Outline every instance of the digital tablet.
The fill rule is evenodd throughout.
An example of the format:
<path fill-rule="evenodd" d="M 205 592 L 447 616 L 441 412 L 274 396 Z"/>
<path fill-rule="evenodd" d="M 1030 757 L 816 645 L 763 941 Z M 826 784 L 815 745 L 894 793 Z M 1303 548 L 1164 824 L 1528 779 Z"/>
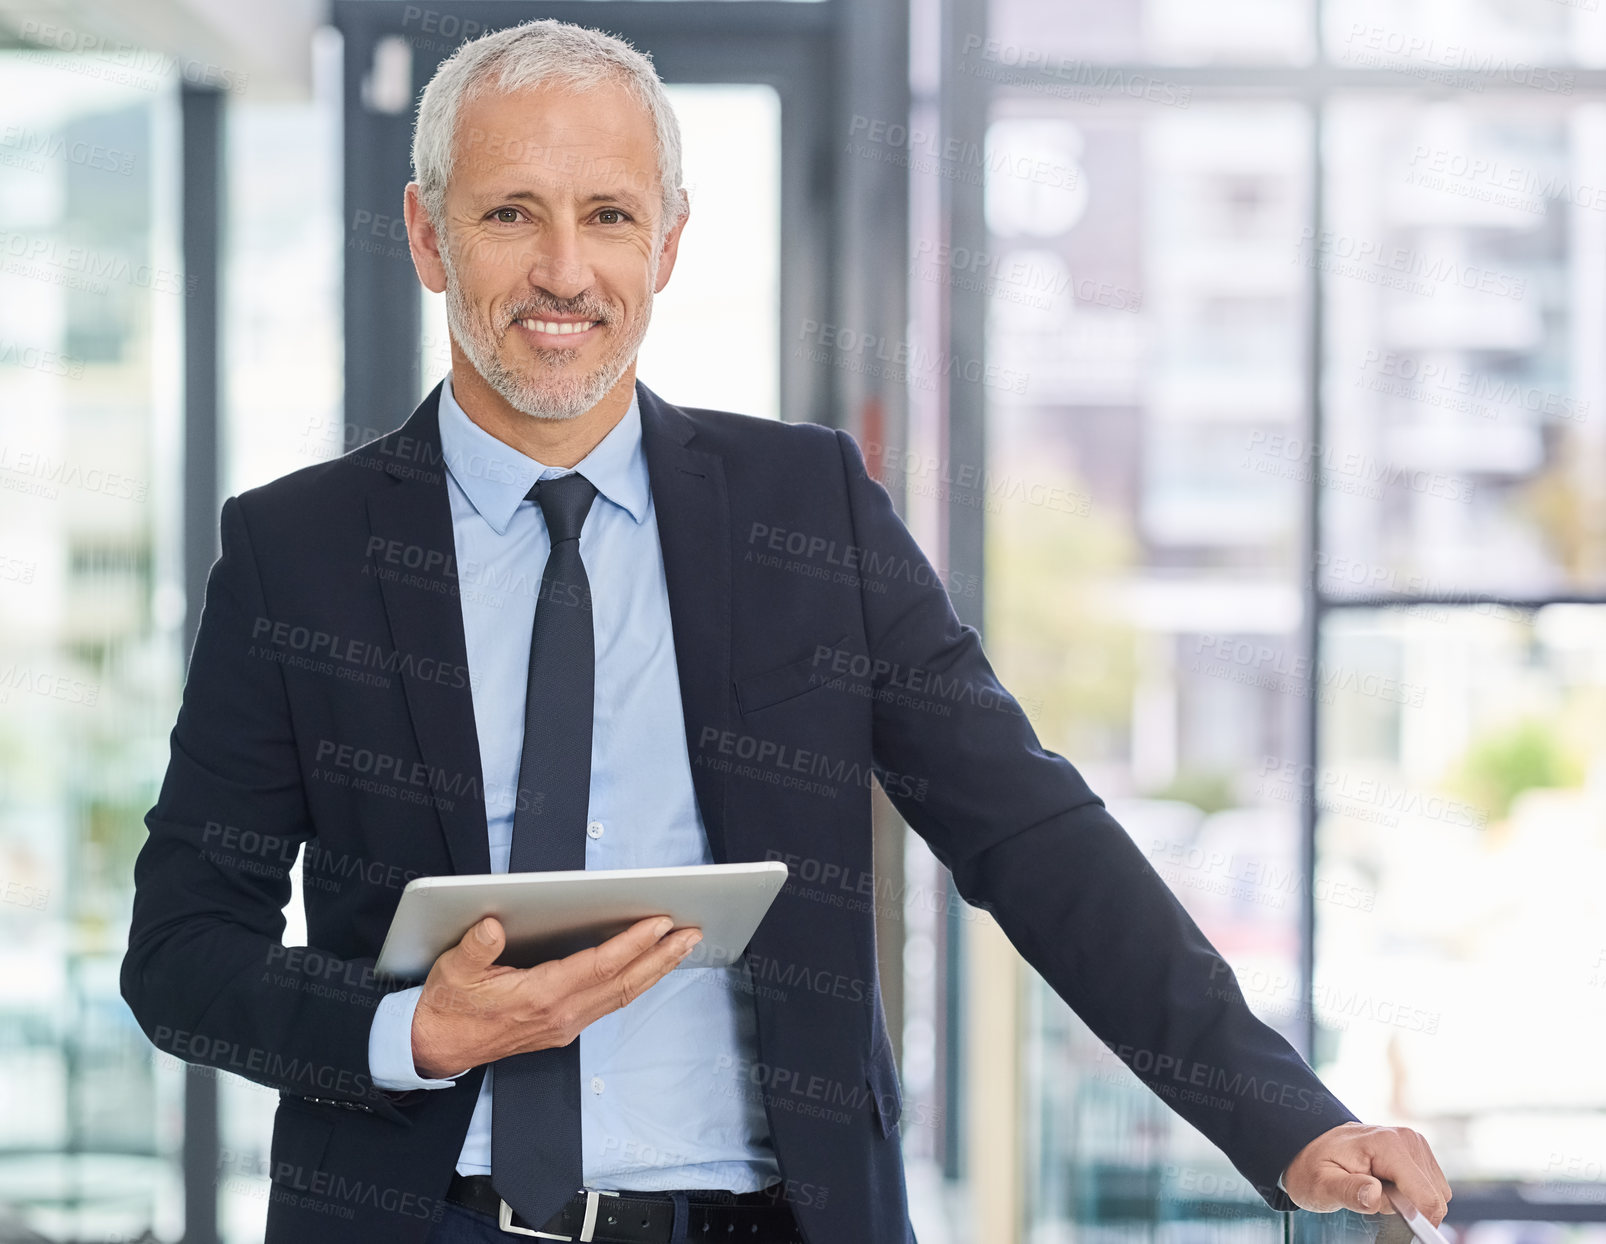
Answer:
<path fill-rule="evenodd" d="M 420 877 L 406 884 L 375 967 L 378 972 L 406 979 L 423 979 L 439 955 L 459 942 L 468 929 L 486 916 L 498 917 L 508 940 L 498 963 L 525 968 L 600 944 L 643 918 L 668 914 L 679 927 L 699 927 L 704 938 L 676 967 L 725 967 L 739 960 L 750 938 L 789 875 L 786 863 L 778 861 L 618 870 L 580 870 Z"/>

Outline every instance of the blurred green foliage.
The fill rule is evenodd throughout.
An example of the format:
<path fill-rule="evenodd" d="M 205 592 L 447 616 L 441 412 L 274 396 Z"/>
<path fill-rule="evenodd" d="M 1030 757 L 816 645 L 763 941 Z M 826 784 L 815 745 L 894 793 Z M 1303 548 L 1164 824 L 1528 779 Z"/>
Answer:
<path fill-rule="evenodd" d="M 1147 798 L 1181 801 L 1193 805 L 1206 814 L 1211 814 L 1241 806 L 1244 802 L 1237 793 L 1232 776 L 1226 773 L 1193 770 L 1179 772 L 1173 780 L 1163 788 L 1145 792 Z"/>
<path fill-rule="evenodd" d="M 1453 790 L 1475 806 L 1486 809 L 1492 822 L 1507 818 L 1514 798 L 1529 789 L 1579 786 L 1584 776 L 1584 765 L 1570 750 L 1553 724 L 1539 719 L 1528 719 L 1498 732 L 1485 735 L 1473 743 L 1449 780 Z"/>
<path fill-rule="evenodd" d="M 1004 685 L 1017 696 L 1044 745 L 1078 762 L 1124 763 L 1129 751 L 1133 695 L 1137 677 L 1135 631 L 1111 604 L 1112 586 L 1125 580 L 1135 560 L 1135 542 L 1122 517 L 1111 508 L 1093 505 L 1089 514 L 1070 513 L 1010 498 L 990 505 L 986 518 L 986 650 Z M 1084 485 L 1073 473 L 1043 463 L 1017 464 L 1014 476 L 1064 490 L 1065 495 L 1081 496 Z M 1000 464 L 999 476 L 1009 478 L 1010 464 Z"/>

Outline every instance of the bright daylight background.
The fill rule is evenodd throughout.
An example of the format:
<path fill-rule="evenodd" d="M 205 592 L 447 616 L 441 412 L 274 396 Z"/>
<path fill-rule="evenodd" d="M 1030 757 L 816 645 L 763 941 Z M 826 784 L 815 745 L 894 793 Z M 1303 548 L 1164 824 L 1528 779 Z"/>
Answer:
<path fill-rule="evenodd" d="M 1352 1110 L 1426 1133 L 1459 1191 L 1451 1234 L 1476 1244 L 1606 1243 L 1606 64 L 1606 18 L 1591 0 L 912 0 L 746 1 L 712 8 L 791 10 L 800 29 L 889 30 L 890 59 L 854 72 L 908 89 L 902 123 L 927 136 L 960 115 L 985 136 L 972 157 L 894 142 L 844 155 L 858 132 L 825 80 L 767 79 L 705 23 L 683 37 L 709 60 L 674 84 L 693 207 L 674 280 L 657 302 L 639 376 L 668 400 L 778 418 L 814 417 L 787 395 L 831 392 L 830 415 L 859 435 L 934 561 L 986 585 L 979 618 L 989 653 L 1047 745 L 1077 763 L 1230 962 L 1256 1011 L 1298 1045 Z M 173 1241 L 184 1235 L 185 1184 L 216 1188 L 217 1234 L 192 1222 L 190 1242 L 261 1240 L 274 1091 L 219 1075 L 216 1142 L 185 1138 L 185 1067 L 151 1050 L 117 993 L 134 858 L 162 772 L 186 663 L 181 75 L 163 56 L 95 56 L 39 40 L 36 10 L 3 0 L 0 55 L 0 1038 L 0 1240 Z M 1284 1230 L 1222 1157 L 1137 1084 L 977 912 L 941 916 L 948 881 L 923 844 L 890 817 L 898 901 L 882 916 L 882 958 L 899 1048 L 913 1213 L 923 1244 L 1272 1242 Z M 225 92 L 218 336 L 221 497 L 341 452 L 386 429 L 345 425 L 342 274 L 349 247 L 372 242 L 343 209 L 342 36 L 311 4 L 256 15 L 302 69 Z M 788 256 L 813 269 L 851 226 L 866 242 L 828 289 L 880 306 L 913 361 L 872 374 L 860 358 L 797 362 L 812 311 L 788 300 Z M 179 0 L 124 11 L 88 1 L 51 12 L 74 29 L 159 45 Z M 394 359 L 428 391 L 450 365 L 440 299 L 421 294 L 419 340 L 397 336 Z M 950 384 L 944 364 L 970 307 L 980 355 L 1011 383 Z M 1016 155 L 1070 174 L 1054 186 L 1010 173 Z M 393 5 L 418 56 L 448 51 Z M 908 169 L 891 201 L 850 187 Z M 1300 1215 L 1288 1228 L 1305 1239 L 1340 1225 Z M 377 243 L 407 263 L 399 229 Z M 812 209 L 832 227 L 793 228 Z"/>

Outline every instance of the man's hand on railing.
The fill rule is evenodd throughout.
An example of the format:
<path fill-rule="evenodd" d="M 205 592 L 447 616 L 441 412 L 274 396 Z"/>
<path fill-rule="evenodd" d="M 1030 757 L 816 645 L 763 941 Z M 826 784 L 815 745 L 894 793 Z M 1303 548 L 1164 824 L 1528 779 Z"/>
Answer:
<path fill-rule="evenodd" d="M 1426 1140 L 1412 1129 L 1347 1123 L 1323 1133 L 1304 1147 L 1289 1165 L 1282 1180 L 1289 1197 L 1303 1209 L 1319 1212 L 1347 1209 L 1361 1213 L 1395 1213 L 1384 1196 L 1380 1181 L 1391 1180 L 1435 1226 L 1443 1220 L 1452 1192 Z"/>

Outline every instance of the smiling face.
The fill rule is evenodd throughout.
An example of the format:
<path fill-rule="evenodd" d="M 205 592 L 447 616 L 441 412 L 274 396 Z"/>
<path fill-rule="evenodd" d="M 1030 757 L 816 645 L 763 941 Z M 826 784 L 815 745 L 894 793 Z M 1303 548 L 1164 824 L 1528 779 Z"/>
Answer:
<path fill-rule="evenodd" d="M 454 357 L 453 388 L 465 405 L 481 397 L 542 420 L 574 420 L 623 392 L 618 414 L 628 405 L 635 360 L 649 324 L 653 297 L 669 280 L 684 219 L 665 234 L 653 121 L 622 83 L 608 83 L 579 93 L 551 86 L 482 96 L 462 106 L 457 121 L 454 155 L 440 227 L 423 213 L 415 185 L 408 188 L 407 214 L 415 261 L 426 286 L 444 294 Z"/>

